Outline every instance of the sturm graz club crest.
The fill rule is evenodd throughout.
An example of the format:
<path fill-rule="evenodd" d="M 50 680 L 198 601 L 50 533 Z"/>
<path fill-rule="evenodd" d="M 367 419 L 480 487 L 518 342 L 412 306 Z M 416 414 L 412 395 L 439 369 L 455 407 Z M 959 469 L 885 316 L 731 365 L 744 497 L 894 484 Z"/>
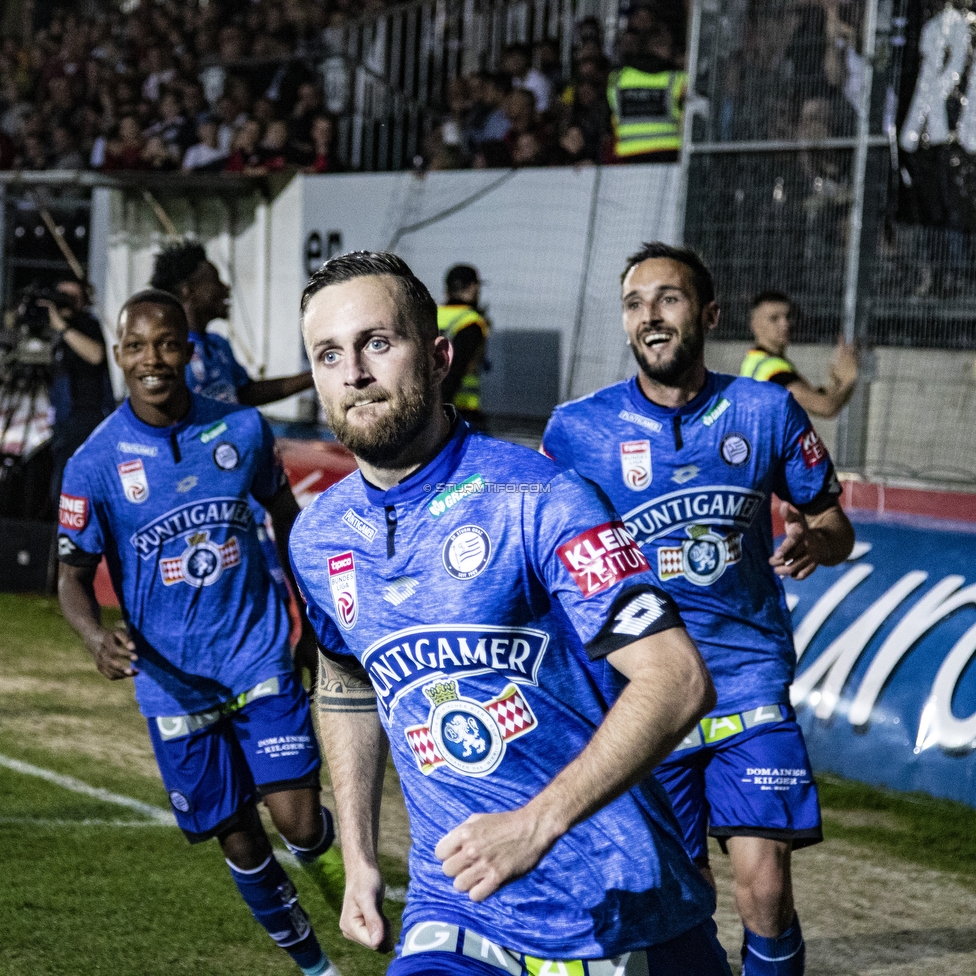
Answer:
<path fill-rule="evenodd" d="M 432 683 L 423 688 L 423 694 L 431 701 L 432 709 L 426 724 L 405 728 L 405 735 L 423 773 L 428 774 L 443 764 L 464 775 L 485 777 L 497 767 L 505 754 L 506 742 L 530 731 L 537 725 L 536 719 L 520 690 L 513 684 L 507 686 L 500 696 L 484 703 L 460 695 L 457 680 L 445 680 Z"/>
<path fill-rule="evenodd" d="M 180 556 L 164 559 L 159 563 L 164 584 L 169 586 L 179 582 L 185 582 L 195 587 L 208 586 L 216 582 L 226 568 L 238 565 L 241 559 L 240 547 L 236 537 L 232 536 L 224 543 L 219 545 L 211 541 L 209 531 L 192 534 L 186 539 L 187 547 Z"/>
<path fill-rule="evenodd" d="M 662 581 L 682 576 L 697 586 L 709 586 L 722 576 L 728 565 L 741 560 L 741 534 L 733 532 L 723 535 L 706 526 L 695 525 L 686 528 L 690 538 L 677 547 L 662 547 L 658 549 L 658 576 Z"/>

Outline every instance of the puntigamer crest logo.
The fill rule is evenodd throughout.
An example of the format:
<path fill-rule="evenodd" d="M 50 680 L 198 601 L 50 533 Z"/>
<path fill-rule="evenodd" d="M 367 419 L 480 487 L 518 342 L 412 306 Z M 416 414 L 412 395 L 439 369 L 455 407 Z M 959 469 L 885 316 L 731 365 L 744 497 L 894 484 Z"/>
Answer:
<path fill-rule="evenodd" d="M 430 700 L 432 707 L 427 723 L 406 728 L 405 735 L 422 772 L 427 775 L 443 764 L 463 775 L 480 777 L 490 774 L 503 759 L 507 742 L 536 728 L 537 721 L 523 694 L 515 685 L 508 685 L 500 696 L 483 703 L 461 695 L 458 681 L 447 680 L 432 683 L 423 688 L 423 694 Z"/>

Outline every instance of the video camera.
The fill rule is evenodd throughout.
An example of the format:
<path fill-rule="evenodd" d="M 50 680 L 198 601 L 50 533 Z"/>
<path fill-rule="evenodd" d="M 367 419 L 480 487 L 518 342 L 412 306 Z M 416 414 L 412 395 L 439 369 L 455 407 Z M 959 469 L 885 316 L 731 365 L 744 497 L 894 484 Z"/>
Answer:
<path fill-rule="evenodd" d="M 31 285 L 23 291 L 16 313 L 15 328 L 22 336 L 43 339 L 49 339 L 50 316 L 48 308 L 40 303 L 46 301 L 50 302 L 61 312 L 70 315 L 75 311 L 75 303 L 71 296 L 66 294 L 55 287 L 48 287 L 37 285 Z"/>

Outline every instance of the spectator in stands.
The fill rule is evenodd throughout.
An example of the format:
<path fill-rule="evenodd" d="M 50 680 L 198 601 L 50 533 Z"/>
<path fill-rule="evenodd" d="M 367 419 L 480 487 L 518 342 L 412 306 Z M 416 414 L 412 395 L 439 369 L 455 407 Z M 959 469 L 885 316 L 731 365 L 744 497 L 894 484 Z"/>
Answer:
<path fill-rule="evenodd" d="M 222 154 L 229 155 L 236 131 L 245 123 L 248 117 L 235 99 L 228 94 L 224 94 L 217 100 L 218 133 L 218 144 Z"/>
<path fill-rule="evenodd" d="M 304 169 L 305 173 L 315 174 L 342 172 L 343 168 L 336 149 L 336 129 L 334 117 L 326 113 L 321 113 L 313 119 L 311 128 L 312 152 L 312 160 Z"/>
<path fill-rule="evenodd" d="M 299 83 L 295 105 L 290 114 L 290 135 L 293 147 L 299 153 L 310 154 L 313 149 L 312 130 L 315 120 L 322 117 L 323 99 L 321 86 L 316 82 L 310 80 Z"/>
<path fill-rule="evenodd" d="M 570 104 L 562 105 L 559 141 L 559 148 L 554 161 L 560 164 L 601 163 L 608 153 L 612 137 L 612 128 L 609 108 L 604 94 L 605 82 L 584 77 L 573 84 Z"/>
<path fill-rule="evenodd" d="M 245 170 L 252 175 L 260 175 L 282 171 L 293 163 L 293 158 L 289 151 L 289 135 L 287 122 L 279 119 L 270 121 L 258 149 L 260 160 L 258 166 Z"/>
<path fill-rule="evenodd" d="M 232 144 L 232 149 L 224 168 L 228 172 L 242 173 L 255 170 L 263 163 L 259 147 L 262 135 L 262 129 L 259 123 L 253 119 L 247 119 L 237 131 Z"/>
<path fill-rule="evenodd" d="M 511 76 L 513 88 L 522 89 L 532 92 L 537 112 L 548 112 L 552 96 L 551 82 L 536 68 L 532 66 L 530 50 L 526 44 L 512 44 L 505 48 L 501 62 L 502 70 Z"/>
<path fill-rule="evenodd" d="M 755 346 L 747 353 L 739 374 L 761 381 L 771 381 L 788 389 L 800 405 L 812 416 L 834 418 L 851 398 L 856 387 L 858 375 L 858 358 L 856 346 L 845 342 L 841 336 L 838 340 L 830 366 L 830 378 L 827 386 L 814 387 L 801 375 L 792 362 L 784 357 L 789 340 L 794 307 L 787 294 L 773 290 L 761 292 L 753 300 L 749 326 L 755 338 Z"/>
<path fill-rule="evenodd" d="M 218 127 L 216 120 L 208 115 L 197 125 L 198 142 L 187 150 L 182 163 L 182 170 L 187 171 L 206 169 L 213 170 L 222 168 L 222 164 L 227 155 L 220 150 Z"/>
<path fill-rule="evenodd" d="M 175 78 L 176 70 L 171 57 L 160 45 L 153 45 L 146 53 L 146 66 L 149 72 L 141 88 L 142 97 L 149 101 L 155 103 L 160 101 L 164 89 Z"/>
<path fill-rule="evenodd" d="M 480 72 L 468 79 L 472 103 L 467 124 L 462 133 L 462 143 L 476 154 L 485 143 L 501 143 L 509 131 L 510 125 L 504 109 L 504 102 L 511 89 L 511 78 L 503 73 Z"/>
<path fill-rule="evenodd" d="M 15 161 L 14 168 L 25 170 L 44 170 L 48 168 L 50 159 L 42 137 L 29 132 L 24 135 L 21 152 Z"/>
<path fill-rule="evenodd" d="M 83 156 L 79 149 L 74 135 L 66 125 L 56 125 L 53 129 L 51 135 L 51 151 L 50 168 L 58 170 L 74 170 L 82 168 L 84 164 Z"/>
<path fill-rule="evenodd" d="M 536 166 L 545 165 L 549 162 L 550 142 L 549 134 L 544 124 L 540 122 L 535 106 L 535 98 L 531 91 L 524 89 L 513 89 L 506 98 L 504 108 L 510 127 L 503 141 L 508 147 L 512 166 Z"/>
<path fill-rule="evenodd" d="M 167 89 L 162 95 L 159 102 L 160 119 L 148 127 L 144 133 L 148 146 L 155 138 L 160 141 L 172 166 L 177 167 L 181 164 L 186 151 L 193 142 L 194 130 L 184 115 L 178 93 L 175 89 Z M 159 156 L 154 149 L 153 156 Z"/>
<path fill-rule="evenodd" d="M 137 170 L 147 168 L 144 156 L 145 142 L 136 118 L 130 114 L 121 120 L 115 133 L 106 140 L 103 166 L 104 171 Z M 93 149 L 93 156 L 97 149 Z"/>

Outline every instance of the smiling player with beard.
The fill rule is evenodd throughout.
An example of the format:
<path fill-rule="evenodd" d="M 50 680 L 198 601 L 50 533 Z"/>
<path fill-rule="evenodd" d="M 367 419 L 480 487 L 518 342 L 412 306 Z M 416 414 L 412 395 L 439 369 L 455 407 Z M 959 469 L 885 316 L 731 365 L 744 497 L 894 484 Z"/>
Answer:
<path fill-rule="evenodd" d="M 705 333 L 717 325 L 719 316 L 711 274 L 696 253 L 653 242 L 628 259 L 622 278 L 623 327 L 639 369 L 636 377 L 557 408 L 543 437 L 543 452 L 602 488 L 622 515 L 624 523 L 676 603 L 712 674 L 718 693 L 717 706 L 654 773 L 668 791 L 683 829 L 687 848 L 709 879 L 707 833 L 716 837 L 731 857 L 737 906 L 744 925 L 743 959 L 745 976 L 798 976 L 804 968 L 804 945 L 794 906 L 790 869 L 792 849 L 822 840 L 818 801 L 803 740 L 788 698 L 796 663 L 791 624 L 780 577 L 806 578 L 819 565 L 837 565 L 852 551 L 853 529 L 837 503 L 840 490 L 828 453 L 793 396 L 777 385 L 710 373 L 704 363 Z M 779 496 L 787 537 L 774 552 L 769 498 Z"/>
<path fill-rule="evenodd" d="M 729 976 L 728 964 L 715 936 L 712 893 L 681 846 L 680 833 L 661 789 L 646 773 L 676 745 L 714 700 L 703 664 L 673 608 L 603 497 L 579 478 L 533 451 L 474 433 L 439 394 L 451 361 L 451 343 L 438 334 L 434 299 L 401 259 L 391 254 L 357 252 L 331 259 L 312 277 L 302 298 L 303 329 L 316 387 L 336 436 L 355 453 L 360 469 L 319 496 L 298 519 L 289 544 L 295 575 L 321 646 L 319 701 L 322 737 L 335 793 L 348 880 L 340 925 L 346 937 L 383 951 L 391 947 L 377 856 L 378 810 L 387 749 L 391 748 L 411 820 L 410 885 L 393 975 L 576 972 L 654 976 Z"/>

